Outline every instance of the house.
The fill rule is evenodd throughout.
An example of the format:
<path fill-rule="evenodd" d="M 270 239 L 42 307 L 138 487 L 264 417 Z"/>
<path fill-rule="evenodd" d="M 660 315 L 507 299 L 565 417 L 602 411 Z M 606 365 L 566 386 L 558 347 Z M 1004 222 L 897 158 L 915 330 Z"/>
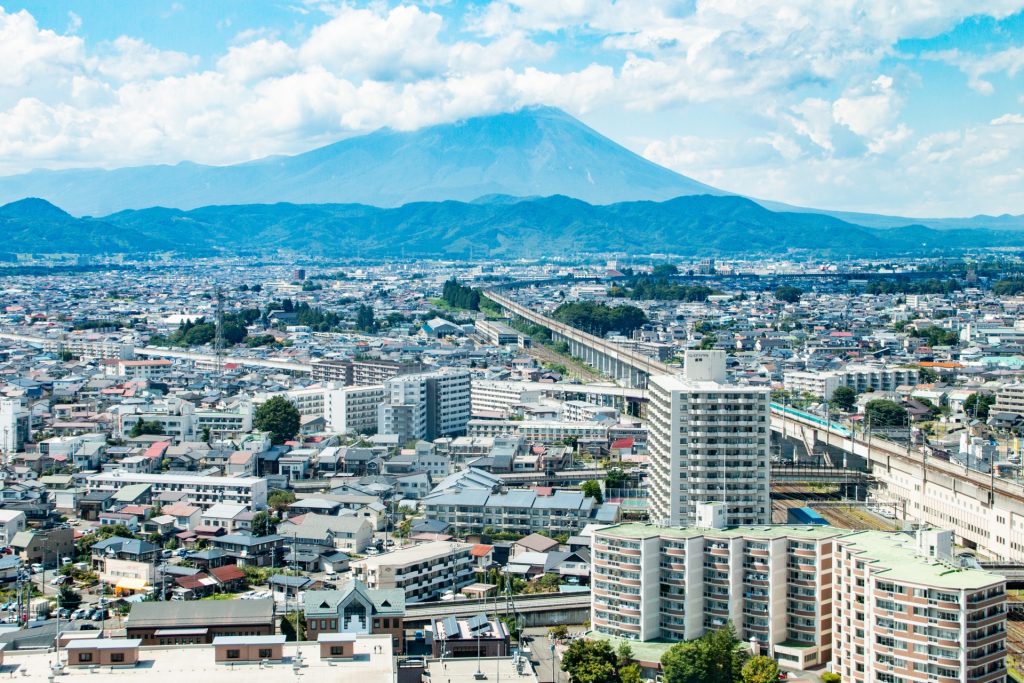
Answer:
<path fill-rule="evenodd" d="M 278 525 L 278 533 L 295 541 L 327 546 L 349 553 L 362 553 L 372 541 L 373 527 L 366 518 L 351 516 L 330 516 L 311 513 L 292 518 Z"/>
<path fill-rule="evenodd" d="M 222 590 L 230 592 L 235 592 L 243 589 L 246 584 L 246 573 L 236 565 L 232 564 L 227 564 L 210 569 L 209 572 L 217 581 Z"/>
<path fill-rule="evenodd" d="M 74 555 L 74 544 L 73 531 L 69 528 L 56 528 L 19 531 L 12 537 L 10 545 L 25 564 L 39 563 L 49 567 L 57 566 L 64 556 L 70 557 Z"/>
<path fill-rule="evenodd" d="M 303 605 L 307 634 L 311 639 L 327 633 L 366 634 L 391 634 L 394 652 L 403 652 L 404 646 L 405 593 L 400 589 L 375 590 L 368 588 L 363 582 L 352 579 L 338 590 L 320 591 L 307 591 L 304 596 Z"/>
<path fill-rule="evenodd" d="M 173 517 L 175 529 L 183 530 L 192 530 L 201 523 L 201 518 L 202 512 L 201 508 L 182 502 L 167 504 L 161 508 L 161 514 Z"/>
<path fill-rule="evenodd" d="M 535 533 L 527 536 L 513 543 L 511 554 L 513 558 L 525 552 L 545 553 L 558 549 L 558 542 L 546 536 Z"/>
<path fill-rule="evenodd" d="M 255 536 L 248 534 L 235 533 L 222 536 L 212 539 L 211 544 L 214 548 L 224 550 L 231 559 L 240 566 L 246 565 L 259 566 L 278 566 L 284 551 L 284 537 L 279 535 Z"/>
<path fill-rule="evenodd" d="M 208 508 L 201 516 L 203 526 L 225 529 L 229 533 L 251 529 L 252 516 L 247 505 L 223 503 L 217 503 Z"/>

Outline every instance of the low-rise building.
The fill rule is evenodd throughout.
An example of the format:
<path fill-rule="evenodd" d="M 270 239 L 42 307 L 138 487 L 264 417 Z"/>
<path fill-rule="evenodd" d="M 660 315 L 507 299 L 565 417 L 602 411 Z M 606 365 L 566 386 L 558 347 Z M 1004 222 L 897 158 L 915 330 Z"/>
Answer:
<path fill-rule="evenodd" d="M 306 591 L 303 600 L 303 607 L 308 639 L 313 640 L 327 633 L 365 634 L 390 634 L 395 652 L 404 652 L 405 591 L 401 589 L 371 589 L 359 580 L 350 580 L 338 590 L 322 590 Z"/>
<path fill-rule="evenodd" d="M 473 558 L 470 553 L 473 544 L 445 541 L 433 541 L 361 559 L 351 565 L 355 577 L 372 589 L 401 589 L 405 594 L 407 604 L 440 598 L 446 592 L 458 593 L 461 588 L 474 582 Z"/>
<path fill-rule="evenodd" d="M 251 600 L 211 601 L 150 601 L 133 603 L 126 621 L 126 632 L 128 637 L 142 639 L 144 645 L 177 645 L 211 643 L 218 636 L 274 635 L 276 631 L 275 604 L 272 599 L 255 599 Z"/>

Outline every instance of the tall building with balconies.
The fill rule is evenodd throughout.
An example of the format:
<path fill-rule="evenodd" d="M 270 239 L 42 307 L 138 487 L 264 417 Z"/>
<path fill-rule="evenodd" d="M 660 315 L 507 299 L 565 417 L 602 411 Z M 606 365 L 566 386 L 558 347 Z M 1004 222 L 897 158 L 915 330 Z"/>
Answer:
<path fill-rule="evenodd" d="M 721 502 L 727 505 L 727 521 L 731 526 L 770 523 L 771 513 L 769 490 L 769 389 L 727 384 L 725 372 L 725 353 L 721 351 L 687 351 L 683 376 L 670 375 L 656 376 L 650 378 L 649 432 L 648 447 L 651 463 L 650 507 L 652 520 L 673 525 L 690 525 L 696 522 L 696 505 L 707 502 Z"/>
<path fill-rule="evenodd" d="M 833 670 L 852 683 L 925 683 L 990 683 L 1006 680 L 1006 593 L 1004 577 L 981 570 L 961 568 L 952 555 L 952 532 L 929 530 L 914 535 L 866 531 L 853 533 L 838 539 L 835 560 L 833 600 L 834 659 Z"/>

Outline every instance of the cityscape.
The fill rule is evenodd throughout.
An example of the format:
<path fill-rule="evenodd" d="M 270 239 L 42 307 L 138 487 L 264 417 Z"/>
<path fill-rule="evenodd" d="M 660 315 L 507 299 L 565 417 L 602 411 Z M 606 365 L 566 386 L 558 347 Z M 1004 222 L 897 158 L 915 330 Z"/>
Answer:
<path fill-rule="evenodd" d="M 34 681 L 178 680 L 589 683 L 1007 683 L 1024 680 L 1024 212 L 1019 86 L 1024 7 L 887 7 L 856 3 L 842 10 L 786 1 L 769 10 L 718 3 L 479 3 L 95 3 L 0 6 L 0 54 L 12 68 L 0 88 L 0 675 Z M 962 98 L 945 113 L 921 112 L 947 91 Z M 966 153 L 940 127 L 963 127 Z M 739 76 L 734 61 L 763 71 Z"/>

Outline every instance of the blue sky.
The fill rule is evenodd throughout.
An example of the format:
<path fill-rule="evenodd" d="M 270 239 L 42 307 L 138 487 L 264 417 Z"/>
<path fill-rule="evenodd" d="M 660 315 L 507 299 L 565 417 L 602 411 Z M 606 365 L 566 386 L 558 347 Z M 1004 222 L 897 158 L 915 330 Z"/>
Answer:
<path fill-rule="evenodd" d="M 1024 0 L 965 1 L 877 0 L 491 0 L 409 3 L 230 0 L 0 2 L 0 174 L 36 169 L 180 162 L 233 163 L 271 154 L 294 153 L 382 126 L 408 129 L 537 104 L 557 105 L 639 154 L 706 183 L 745 194 L 810 206 L 924 216 L 1024 213 Z"/>

